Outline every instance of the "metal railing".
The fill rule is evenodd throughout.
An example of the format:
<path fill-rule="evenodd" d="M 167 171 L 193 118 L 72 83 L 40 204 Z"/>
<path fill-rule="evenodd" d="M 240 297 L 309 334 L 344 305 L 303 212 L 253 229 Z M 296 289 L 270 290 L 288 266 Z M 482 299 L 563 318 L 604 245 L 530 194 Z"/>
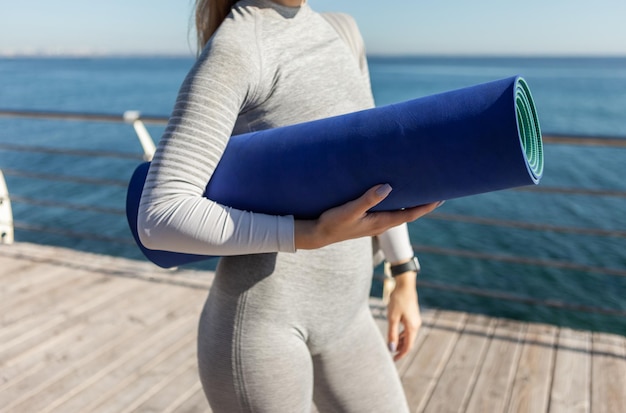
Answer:
<path fill-rule="evenodd" d="M 124 180 L 51 174 L 13 168 L 3 168 L 0 164 L 0 243 L 13 243 L 15 230 L 53 234 L 64 237 L 130 245 L 135 245 L 131 237 L 123 238 L 100 233 L 92 233 L 68 230 L 64 228 L 14 221 L 11 212 L 11 202 L 46 208 L 58 208 L 119 216 L 126 216 L 123 207 L 103 207 L 63 200 L 47 200 L 17 195 L 9 196 L 4 177 L 13 177 L 125 188 L 128 182 Z M 0 117 L 15 118 L 125 123 L 132 125 L 143 149 L 143 154 L 109 151 L 64 149 L 9 143 L 0 143 L 0 151 L 98 158 L 108 157 L 132 161 L 151 160 L 155 150 L 155 145 L 144 124 L 165 125 L 168 118 L 157 116 L 145 116 L 136 111 L 128 111 L 121 115 L 107 114 L 4 110 L 0 110 Z M 569 269 L 586 273 L 602 274 L 611 277 L 626 277 L 626 269 L 577 264 L 567 261 L 530 258 L 423 245 L 414 245 L 415 252 L 472 259 L 560 269 Z M 419 286 L 424 288 L 508 301 L 528 305 L 535 305 L 564 310 L 622 317 L 626 317 L 626 310 L 621 309 L 572 303 L 561 300 L 542 299 L 494 290 L 419 280 Z M 426 219 L 541 232 L 546 232 L 614 238 L 626 238 L 626 231 L 618 228 L 614 229 L 587 228 L 526 222 L 439 212 L 432 212 Z M 595 146 L 626 149 L 626 139 L 609 137 L 582 137 L 555 135 L 544 135 L 544 143 L 551 144 Z M 626 191 L 599 190 L 579 188 L 535 186 L 514 189 L 544 194 L 583 195 L 622 198 L 626 198 Z"/>
<path fill-rule="evenodd" d="M 14 240 L 14 225 L 11 204 L 9 194 L 2 170 L 0 170 L 0 243 L 5 244 L 11 244 Z"/>

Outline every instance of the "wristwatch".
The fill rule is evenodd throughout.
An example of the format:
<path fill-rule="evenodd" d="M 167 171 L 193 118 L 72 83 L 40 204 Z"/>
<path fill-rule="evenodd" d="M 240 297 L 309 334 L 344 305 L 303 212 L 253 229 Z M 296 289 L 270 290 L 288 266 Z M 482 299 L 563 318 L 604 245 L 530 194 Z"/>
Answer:
<path fill-rule="evenodd" d="M 414 255 L 411 260 L 405 263 L 396 265 L 391 265 L 387 262 L 385 262 L 384 267 L 384 272 L 386 276 L 391 277 L 395 277 L 408 271 L 415 271 L 418 275 L 420 271 L 420 265 L 418 259 Z"/>

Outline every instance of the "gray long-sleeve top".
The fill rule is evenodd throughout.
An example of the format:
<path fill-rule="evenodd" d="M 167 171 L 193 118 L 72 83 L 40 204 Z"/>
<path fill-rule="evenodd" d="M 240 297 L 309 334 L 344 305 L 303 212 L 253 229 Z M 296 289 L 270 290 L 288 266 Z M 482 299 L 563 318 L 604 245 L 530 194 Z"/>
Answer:
<path fill-rule="evenodd" d="M 203 197 L 204 191 L 231 135 L 282 126 L 370 108 L 374 105 L 363 43 L 355 23 L 350 17 L 340 14 L 321 15 L 315 12 L 306 4 L 298 8 L 280 6 L 268 0 L 243 0 L 236 5 L 205 48 L 183 83 L 167 127 L 160 141 L 150 169 L 141 200 L 138 222 L 139 235 L 147 248 L 189 253 L 226 256 L 270 252 L 294 252 L 294 218 L 290 216 L 273 216 L 234 209 Z M 381 235 L 381 245 L 388 260 L 393 261 L 411 257 L 412 253 L 405 224 Z"/>

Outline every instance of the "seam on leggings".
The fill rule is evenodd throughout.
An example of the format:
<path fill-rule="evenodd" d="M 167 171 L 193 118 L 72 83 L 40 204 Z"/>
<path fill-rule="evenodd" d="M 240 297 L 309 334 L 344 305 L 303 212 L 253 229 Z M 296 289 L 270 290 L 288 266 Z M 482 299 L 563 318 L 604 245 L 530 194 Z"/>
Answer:
<path fill-rule="evenodd" d="M 235 329 L 234 354 L 234 362 L 236 387 L 239 391 L 239 401 L 240 407 L 243 412 L 251 412 L 251 407 L 245 383 L 244 375 L 242 351 L 241 350 L 243 323 L 247 303 L 248 291 L 247 291 L 242 294 L 239 306 L 237 310 L 238 312 L 236 319 Z"/>

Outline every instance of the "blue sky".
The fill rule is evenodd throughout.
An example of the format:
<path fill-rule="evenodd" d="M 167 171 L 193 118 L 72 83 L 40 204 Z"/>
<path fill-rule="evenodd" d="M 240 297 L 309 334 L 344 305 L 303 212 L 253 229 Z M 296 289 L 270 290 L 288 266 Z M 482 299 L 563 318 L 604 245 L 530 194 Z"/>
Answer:
<path fill-rule="evenodd" d="M 319 11 L 342 11 L 353 15 L 361 28 L 369 54 L 390 54 L 573 55 L 626 55 L 626 0 L 528 0 L 524 1 L 486 0 L 475 2 L 468 0 L 407 0 L 385 1 L 347 0 L 309 0 L 312 7 Z M 172 54 L 193 55 L 194 41 L 189 29 L 193 0 L 106 0 L 102 1 L 76 0 L 32 0 L 28 1 L 0 0 L 0 54 L 26 53 L 69 54 Z"/>

